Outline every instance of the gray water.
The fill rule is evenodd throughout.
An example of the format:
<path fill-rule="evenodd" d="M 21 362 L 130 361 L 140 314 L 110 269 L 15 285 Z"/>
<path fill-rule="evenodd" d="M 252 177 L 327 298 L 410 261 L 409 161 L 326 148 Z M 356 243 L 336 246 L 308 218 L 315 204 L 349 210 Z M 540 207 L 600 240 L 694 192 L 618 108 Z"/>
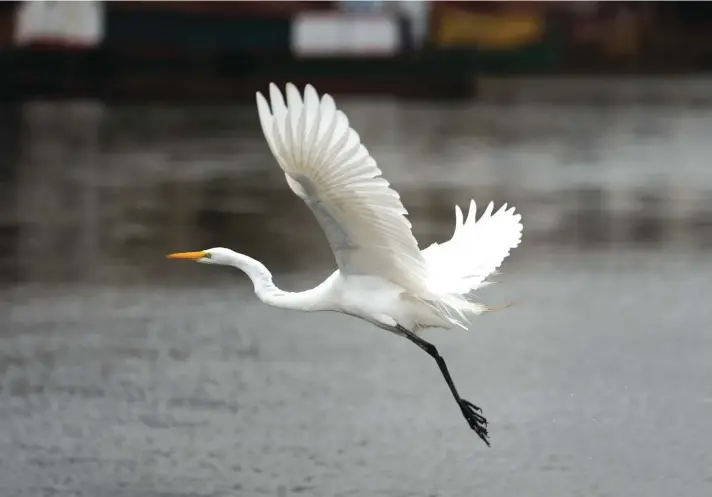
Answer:
<path fill-rule="evenodd" d="M 422 247 L 451 234 L 454 203 L 510 202 L 523 213 L 524 240 L 503 266 L 499 284 L 482 290 L 479 298 L 493 306 L 515 301 L 514 307 L 476 319 L 470 332 L 433 330 L 425 336 L 439 347 L 463 396 L 481 406 L 490 423 L 492 447 L 488 449 L 466 426 L 433 361 L 410 343 L 348 316 L 303 314 L 267 308 L 257 302 L 245 277 L 231 269 L 164 260 L 166 253 L 224 245 L 260 258 L 274 271 L 277 284 L 296 291 L 317 283 L 335 268 L 328 247 L 310 213 L 288 190 L 263 141 L 253 107 L 104 106 L 91 102 L 6 105 L 0 119 L 0 380 L 0 495 L 120 497 L 258 495 L 357 496 L 709 496 L 712 492 L 712 340 L 710 298 L 712 291 L 712 108 L 677 105 L 629 105 L 475 104 L 467 107 L 340 99 L 341 104 L 409 210 Z"/>

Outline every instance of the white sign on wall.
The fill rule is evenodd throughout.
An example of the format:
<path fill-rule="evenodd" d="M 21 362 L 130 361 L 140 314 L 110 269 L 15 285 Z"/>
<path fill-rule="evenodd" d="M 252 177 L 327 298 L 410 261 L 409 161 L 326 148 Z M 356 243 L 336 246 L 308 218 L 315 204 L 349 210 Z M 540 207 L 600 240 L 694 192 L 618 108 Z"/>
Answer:
<path fill-rule="evenodd" d="M 399 24 L 395 16 L 384 14 L 373 14 L 305 12 L 296 16 L 293 20 L 291 46 L 293 52 L 300 56 L 335 56 L 340 55 L 371 56 L 375 55 L 388 56 L 398 53 L 401 49 L 401 40 Z"/>
<path fill-rule="evenodd" d="M 17 45 L 26 45 L 36 43 L 44 43 L 80 47 L 94 47 L 102 42 L 104 34 L 104 6 L 102 1 L 67 1 L 25 0 L 16 7 L 16 17 L 14 38 Z"/>

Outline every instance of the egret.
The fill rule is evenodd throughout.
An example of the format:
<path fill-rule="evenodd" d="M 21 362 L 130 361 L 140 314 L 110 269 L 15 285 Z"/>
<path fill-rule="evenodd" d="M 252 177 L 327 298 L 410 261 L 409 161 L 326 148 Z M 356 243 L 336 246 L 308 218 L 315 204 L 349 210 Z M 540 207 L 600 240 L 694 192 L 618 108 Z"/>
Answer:
<path fill-rule="evenodd" d="M 338 269 L 315 288 L 299 292 L 286 292 L 275 286 L 270 271 L 260 262 L 248 256 L 220 247 L 200 251 L 169 254 L 168 258 L 237 267 L 251 279 L 256 296 L 264 303 L 275 307 L 301 311 L 333 311 L 356 317 L 411 341 L 435 360 L 456 402 L 470 427 L 489 446 L 487 422 L 480 408 L 460 396 L 443 359 L 435 346 L 421 337 L 423 330 L 434 328 L 467 330 L 471 316 L 495 310 L 473 300 L 472 291 L 492 282 L 486 279 L 495 273 L 512 249 L 519 245 L 522 231 L 521 216 L 505 205 L 495 212 L 491 202 L 476 221 L 476 203 L 471 201 L 466 219 L 459 206 L 455 206 L 455 228 L 451 239 L 441 244 L 435 243 L 421 251 L 411 229 L 407 214 L 398 194 L 390 185 L 343 113 L 329 94 L 318 95 L 313 86 L 307 85 L 302 96 L 293 84 L 286 84 L 286 100 L 274 83 L 269 86 L 270 103 L 259 91 L 256 96 L 258 114 L 264 136 L 271 152 L 284 173 L 288 186 L 310 208 L 324 232 L 332 250 Z"/>

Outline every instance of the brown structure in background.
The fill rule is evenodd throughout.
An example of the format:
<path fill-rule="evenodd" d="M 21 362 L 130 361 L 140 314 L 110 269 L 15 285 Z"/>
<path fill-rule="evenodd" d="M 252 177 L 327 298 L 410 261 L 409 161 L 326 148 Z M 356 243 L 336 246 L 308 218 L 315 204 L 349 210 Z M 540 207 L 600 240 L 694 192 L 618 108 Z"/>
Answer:
<path fill-rule="evenodd" d="M 344 12 L 342 2 L 200 2 L 121 1 L 104 3 L 104 38 L 98 47 L 80 50 L 67 44 L 18 46 L 13 45 L 15 10 L 22 2 L 0 3 L 0 92 L 6 99 L 28 94 L 99 94 L 110 97 L 139 95 L 169 97 L 170 93 L 214 98 L 252 96 L 254 86 L 270 81 L 311 81 L 330 92 L 377 93 L 446 97 L 471 96 L 477 75 L 554 74 L 586 73 L 609 74 L 693 72 L 706 69 L 712 59 L 711 7 L 705 2 L 464 2 L 438 1 L 422 3 L 430 10 L 425 44 L 413 44 L 412 19 L 396 2 L 382 2 L 367 13 Z M 327 57 L 298 56 L 291 45 L 294 17 L 301 13 L 317 11 L 342 16 L 386 16 L 397 19 L 401 40 L 400 52 L 389 55 L 335 55 Z"/>

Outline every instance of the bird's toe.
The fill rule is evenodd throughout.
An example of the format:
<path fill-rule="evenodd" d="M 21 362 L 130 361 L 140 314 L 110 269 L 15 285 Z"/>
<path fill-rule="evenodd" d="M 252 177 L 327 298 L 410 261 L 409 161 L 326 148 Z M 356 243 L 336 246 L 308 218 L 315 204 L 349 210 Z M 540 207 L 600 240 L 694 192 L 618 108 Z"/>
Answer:
<path fill-rule="evenodd" d="M 487 421 L 485 417 L 480 414 L 481 409 L 470 402 L 463 399 L 460 402 L 460 406 L 463 414 L 469 425 L 484 442 L 490 447 L 490 443 L 488 439 Z"/>

